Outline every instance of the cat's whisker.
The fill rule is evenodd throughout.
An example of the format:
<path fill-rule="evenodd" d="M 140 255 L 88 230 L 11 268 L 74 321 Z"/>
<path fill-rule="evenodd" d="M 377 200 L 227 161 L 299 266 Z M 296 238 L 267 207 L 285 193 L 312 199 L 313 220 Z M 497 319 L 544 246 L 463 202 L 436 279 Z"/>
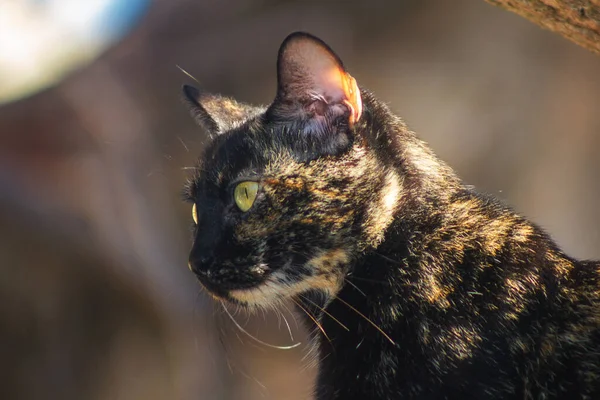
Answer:
<path fill-rule="evenodd" d="M 335 299 L 339 300 L 342 304 L 344 304 L 368 322 L 380 332 L 391 344 L 396 345 L 396 344 L 391 337 L 376 324 L 362 313 L 359 311 L 354 307 L 339 297 L 335 297 Z"/>
<path fill-rule="evenodd" d="M 242 312 L 242 308 L 238 305 L 236 303 L 235 307 L 235 311 L 234 309 L 233 315 L 234 317 L 241 313 Z M 248 322 L 249 318 L 250 317 L 246 316 L 246 325 Z"/>
<path fill-rule="evenodd" d="M 260 308 L 260 309 L 262 313 L 264 322 L 266 323 L 267 321 L 265 308 L 263 307 Z"/>
<path fill-rule="evenodd" d="M 186 151 L 187 152 L 189 152 L 189 148 L 188 147 L 181 138 L 180 136 L 177 136 L 178 139 Z"/>
<path fill-rule="evenodd" d="M 372 283 L 384 285 L 393 285 L 393 283 L 386 281 L 372 279 L 359 277 L 353 276 L 346 276 L 345 280 L 357 280 Z"/>
<path fill-rule="evenodd" d="M 291 328 L 285 316 L 278 306 L 284 306 L 284 303 L 280 301 L 274 301 L 274 303 L 268 305 L 275 313 L 278 319 L 278 329 L 281 329 L 281 322 L 283 318 L 283 320 L 286 326 L 292 342 L 294 341 L 294 338 L 292 333 Z"/>
<path fill-rule="evenodd" d="M 322 326 L 313 315 L 308 312 L 299 302 L 292 298 L 290 299 L 310 318 L 315 324 L 323 334 L 326 339 L 331 343 L 331 340 L 327 334 Z"/>
<path fill-rule="evenodd" d="M 254 381 L 257 384 L 266 392 L 268 392 L 268 390 L 266 386 L 256 378 L 242 372 L 241 372 L 243 376 Z M 266 393 L 262 392 L 264 393 L 261 393 L 263 397 L 266 397 Z"/>
<path fill-rule="evenodd" d="M 227 336 L 225 332 L 222 327 L 219 329 L 219 333 L 218 337 L 220 342 L 223 348 L 225 356 L 225 360 L 228 370 L 232 374 L 237 370 L 240 374 L 248 379 L 252 380 L 260 386 L 261 390 L 267 390 L 263 384 L 255 378 L 243 371 L 248 368 L 245 368 L 244 365 L 239 365 L 230 357 L 229 350 L 225 343 L 224 337 Z M 245 344 L 241 338 L 236 332 L 236 336 L 237 336 L 241 343 Z M 248 343 L 261 351 L 265 351 L 251 343 Z"/>
<path fill-rule="evenodd" d="M 199 307 L 196 307 L 197 304 L 198 306 L 200 296 L 204 289 L 202 286 L 199 286 L 195 296 L 194 303 L 194 317 L 198 317 L 199 316 L 198 313 Z M 213 316 L 214 314 L 214 303 L 210 303 L 213 304 Z"/>
<path fill-rule="evenodd" d="M 310 368 L 317 368 L 319 364 L 320 364 L 332 353 L 328 353 L 321 357 L 317 356 L 319 355 L 313 357 L 310 361 L 306 362 L 304 366 L 301 370 L 300 372 L 304 372 Z M 311 348 L 311 352 L 317 351 L 312 349 Z M 305 359 L 305 358 L 301 359 L 304 363 Z M 316 347 L 313 348 L 316 349 Z"/>
<path fill-rule="evenodd" d="M 376 251 L 373 251 L 374 254 L 379 256 L 385 260 L 394 264 L 403 266 L 405 265 L 401 262 L 397 260 L 395 260 Z"/>
<path fill-rule="evenodd" d="M 218 338 L 221 345 L 224 351 L 225 356 L 225 360 L 229 369 L 230 373 L 234 373 L 230 360 L 228 348 L 225 343 L 224 337 L 227 336 L 224 331 L 222 327 L 220 328 L 219 329 L 219 333 Z"/>
<path fill-rule="evenodd" d="M 161 173 L 165 172 L 163 170 L 159 168 L 160 169 L 156 169 L 149 172 L 149 173 L 145 176 L 149 178 L 155 174 Z"/>
<path fill-rule="evenodd" d="M 274 305 L 272 308 L 275 312 L 276 317 L 278 322 L 277 321 L 278 330 L 282 329 L 281 328 L 281 316 L 279 311 Z"/>
<path fill-rule="evenodd" d="M 309 299 L 305 296 L 300 295 L 300 296 L 303 300 L 308 302 L 310 303 L 332 319 L 348 332 L 350 331 L 348 327 L 346 326 L 340 321 L 330 313 L 320 306 Z"/>
<path fill-rule="evenodd" d="M 346 283 L 347 283 L 357 290 L 357 291 L 365 297 L 367 297 L 367 295 L 355 284 L 350 281 L 348 276 L 346 276 L 345 279 Z"/>
<path fill-rule="evenodd" d="M 278 310 L 285 323 L 288 330 L 289 335 L 291 340 L 294 341 L 294 338 L 292 333 L 291 328 L 284 314 L 279 310 Z"/>
<path fill-rule="evenodd" d="M 310 342 L 310 345 L 308 349 L 305 353 L 305 354 L 300 361 L 304 362 L 310 357 L 315 358 L 317 357 L 313 357 L 315 352 L 319 351 L 318 350 L 318 342 L 313 340 L 313 341 Z"/>
<path fill-rule="evenodd" d="M 298 323 L 296 317 L 296 316 L 287 306 L 285 302 L 282 302 L 281 305 L 287 312 L 291 315 L 297 329 L 299 328 Z"/>
<path fill-rule="evenodd" d="M 319 361 L 317 355 L 316 357 L 314 353 L 318 350 L 316 345 L 310 348 L 302 359 L 301 362 L 305 364 L 303 366 L 300 370 L 301 373 L 303 373 L 310 368 L 315 368 L 318 364 Z M 311 357 L 310 361 L 307 357 Z"/>
<path fill-rule="evenodd" d="M 245 344 L 245 343 L 241 337 L 236 331 L 235 334 L 235 335 L 241 344 Z"/>
<path fill-rule="evenodd" d="M 231 320 L 238 329 L 252 339 L 261 344 L 268 347 L 281 350 L 287 350 L 295 348 L 301 345 L 301 341 L 292 345 L 287 346 L 283 346 L 273 345 L 265 342 L 257 338 L 244 329 L 235 319 L 229 311 L 223 302 L 220 302 L 225 312 L 230 318 Z"/>
<path fill-rule="evenodd" d="M 200 82 L 192 75 L 180 66 L 176 64 L 176 67 L 181 71 L 187 76 L 193 80 L 200 84 Z"/>

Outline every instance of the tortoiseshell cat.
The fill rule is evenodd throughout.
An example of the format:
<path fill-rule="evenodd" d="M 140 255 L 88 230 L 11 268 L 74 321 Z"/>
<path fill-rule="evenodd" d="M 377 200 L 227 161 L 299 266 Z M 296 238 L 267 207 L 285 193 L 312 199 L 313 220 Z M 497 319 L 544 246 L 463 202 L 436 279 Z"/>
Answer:
<path fill-rule="evenodd" d="M 600 263 L 578 261 L 564 254 L 542 230 L 497 201 L 473 191 L 369 91 L 359 88 L 330 47 L 307 33 L 292 33 L 281 46 L 277 63 L 278 93 L 268 108 L 258 108 L 184 86 L 184 93 L 196 119 L 213 137 L 187 190 L 197 227 L 189 260 L 191 269 L 214 297 L 249 307 L 270 306 L 290 297 L 315 319 L 304 316 L 319 341 L 320 361 L 316 399 L 328 399 L 600 399 Z"/>

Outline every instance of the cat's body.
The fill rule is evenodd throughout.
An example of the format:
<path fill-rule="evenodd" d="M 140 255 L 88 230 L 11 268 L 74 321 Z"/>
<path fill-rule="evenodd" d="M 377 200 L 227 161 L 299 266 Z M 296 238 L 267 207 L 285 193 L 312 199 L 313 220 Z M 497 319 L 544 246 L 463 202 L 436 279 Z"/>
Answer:
<path fill-rule="evenodd" d="M 386 399 L 417 398 L 421 399 L 598 398 L 600 391 L 600 339 L 598 303 L 598 264 L 577 263 L 562 254 L 541 231 L 495 202 L 463 188 L 445 205 L 439 207 L 429 221 L 397 221 L 391 226 L 380 248 L 364 255 L 353 266 L 348 282 L 326 309 L 355 334 L 351 334 L 326 315 L 320 320 L 329 339 L 321 339 L 321 355 L 328 354 L 319 365 L 319 399 Z M 343 303 L 349 304 L 376 324 L 393 342 Z"/>
<path fill-rule="evenodd" d="M 367 91 L 360 90 L 328 47 L 307 34 L 294 34 L 283 43 L 278 62 L 278 96 L 268 109 L 259 109 L 186 88 L 186 96 L 201 124 L 216 136 L 204 154 L 200 171 L 188 188 L 198 226 L 190 260 L 191 269 L 214 295 L 245 306 L 271 306 L 288 297 L 295 301 L 319 342 L 319 372 L 316 399 L 470 399 L 600 398 L 600 263 L 576 261 L 563 254 L 544 232 L 494 199 L 484 197 L 465 185 L 405 125 Z"/>

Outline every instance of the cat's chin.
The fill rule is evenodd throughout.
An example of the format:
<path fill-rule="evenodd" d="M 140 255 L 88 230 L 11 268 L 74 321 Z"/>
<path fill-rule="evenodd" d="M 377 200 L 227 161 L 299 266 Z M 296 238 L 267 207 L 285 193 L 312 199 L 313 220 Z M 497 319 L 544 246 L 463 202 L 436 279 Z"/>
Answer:
<path fill-rule="evenodd" d="M 275 303 L 300 296 L 305 293 L 313 291 L 319 291 L 325 298 L 335 297 L 341 288 L 343 280 L 341 277 L 330 275 L 320 275 L 307 277 L 299 282 L 282 284 L 278 283 L 277 276 L 251 288 L 229 290 L 225 298 L 233 303 L 249 307 L 270 307 Z"/>
<path fill-rule="evenodd" d="M 227 300 L 233 303 L 249 307 L 258 307 L 269 306 L 273 304 L 274 300 L 281 299 L 283 297 L 287 297 L 283 288 L 278 289 L 273 282 L 267 281 L 254 287 L 229 290 L 227 294 Z"/>
<path fill-rule="evenodd" d="M 201 284 L 209 295 L 210 295 L 216 300 L 224 300 L 241 305 L 245 305 L 244 301 L 238 300 L 238 297 L 243 298 L 240 296 L 236 297 L 236 293 L 243 292 L 247 293 L 256 291 L 260 286 L 264 285 L 264 282 L 257 282 L 253 284 L 248 282 L 242 285 L 236 284 L 233 288 L 232 285 L 215 284 L 205 279 L 199 279 Z"/>
<path fill-rule="evenodd" d="M 258 300 L 256 295 L 252 294 L 258 290 L 255 288 L 233 289 L 228 290 L 224 289 L 210 287 L 205 284 L 201 284 L 205 290 L 215 301 L 225 301 L 229 303 L 246 307 L 261 306 L 255 301 L 248 301 L 249 299 L 254 300 Z M 266 305 L 268 300 L 264 299 L 261 299 Z"/>

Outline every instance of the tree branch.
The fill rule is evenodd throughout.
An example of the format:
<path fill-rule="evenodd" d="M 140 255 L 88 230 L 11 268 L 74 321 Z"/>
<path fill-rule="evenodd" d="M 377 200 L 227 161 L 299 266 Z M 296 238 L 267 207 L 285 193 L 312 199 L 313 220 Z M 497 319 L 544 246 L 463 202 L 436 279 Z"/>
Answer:
<path fill-rule="evenodd" d="M 485 0 L 490 3 L 520 15 L 545 28 L 558 33 L 579 45 L 600 55 L 600 0 Z"/>

